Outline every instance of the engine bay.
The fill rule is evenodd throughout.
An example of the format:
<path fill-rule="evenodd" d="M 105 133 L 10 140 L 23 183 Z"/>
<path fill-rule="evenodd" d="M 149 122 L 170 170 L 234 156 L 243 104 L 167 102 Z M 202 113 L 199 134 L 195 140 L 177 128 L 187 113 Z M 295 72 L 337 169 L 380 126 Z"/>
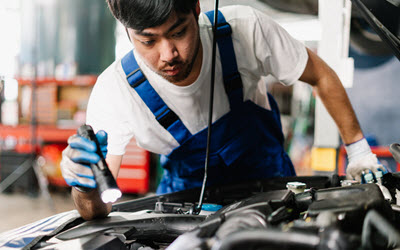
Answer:
<path fill-rule="evenodd" d="M 196 189 L 163 195 L 143 198 L 114 205 L 112 212 L 107 219 L 88 221 L 78 218 L 58 229 L 57 233 L 41 238 L 31 249 L 65 249 L 77 245 L 82 249 L 198 249 L 363 249 L 395 249 L 400 246 L 399 217 L 400 206 L 396 204 L 396 193 L 400 186 L 400 174 L 386 173 L 378 183 L 355 184 L 335 175 L 329 177 L 325 176 L 293 177 L 277 178 L 206 188 L 203 208 L 198 216 L 192 213 L 200 190 Z M 307 187 L 296 194 L 295 190 L 286 188 L 288 183 L 303 183 Z M 390 198 L 382 193 L 382 189 L 390 193 Z"/>

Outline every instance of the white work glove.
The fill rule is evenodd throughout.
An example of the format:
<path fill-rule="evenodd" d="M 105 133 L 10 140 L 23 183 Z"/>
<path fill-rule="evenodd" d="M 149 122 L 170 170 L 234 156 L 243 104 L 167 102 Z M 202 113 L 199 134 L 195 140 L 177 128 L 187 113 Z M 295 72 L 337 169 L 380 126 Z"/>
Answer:
<path fill-rule="evenodd" d="M 68 146 L 62 153 L 62 159 L 60 165 L 62 174 L 64 178 L 68 185 L 76 187 L 96 188 L 96 182 L 94 178 L 93 173 L 90 167 L 91 163 L 95 164 L 100 160 L 100 156 L 95 153 L 97 148 L 95 143 L 75 134 L 68 139 Z M 107 151 L 107 133 L 101 129 L 96 135 L 98 141 L 102 152 L 104 157 L 106 157 Z"/>
<path fill-rule="evenodd" d="M 354 143 L 345 146 L 347 152 L 348 158 L 348 163 L 346 172 L 347 176 L 347 179 L 354 179 L 361 183 L 361 176 L 363 173 L 369 173 L 371 170 L 373 174 L 374 173 L 380 170 L 385 171 L 384 166 L 379 163 L 376 155 L 372 153 L 369 145 L 365 138 Z"/>

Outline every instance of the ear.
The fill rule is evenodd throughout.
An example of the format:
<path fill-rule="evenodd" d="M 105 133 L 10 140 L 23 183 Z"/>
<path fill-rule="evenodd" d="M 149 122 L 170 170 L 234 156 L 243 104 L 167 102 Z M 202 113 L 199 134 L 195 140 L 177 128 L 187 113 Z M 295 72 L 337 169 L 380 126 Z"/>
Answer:
<path fill-rule="evenodd" d="M 200 6 L 200 2 L 198 1 L 196 5 L 196 12 L 197 18 L 199 16 L 201 11 Z"/>

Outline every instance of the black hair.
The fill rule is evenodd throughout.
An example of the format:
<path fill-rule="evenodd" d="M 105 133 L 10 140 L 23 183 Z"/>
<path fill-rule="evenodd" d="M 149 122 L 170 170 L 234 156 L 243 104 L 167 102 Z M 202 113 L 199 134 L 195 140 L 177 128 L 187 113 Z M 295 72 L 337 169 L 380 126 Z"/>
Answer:
<path fill-rule="evenodd" d="M 130 28 L 141 31 L 147 28 L 155 27 L 161 25 L 169 18 L 170 14 L 174 11 L 177 13 L 187 14 L 191 12 L 195 12 L 196 6 L 198 0 L 106 0 L 111 11 L 115 18 L 119 20 L 126 28 Z"/>

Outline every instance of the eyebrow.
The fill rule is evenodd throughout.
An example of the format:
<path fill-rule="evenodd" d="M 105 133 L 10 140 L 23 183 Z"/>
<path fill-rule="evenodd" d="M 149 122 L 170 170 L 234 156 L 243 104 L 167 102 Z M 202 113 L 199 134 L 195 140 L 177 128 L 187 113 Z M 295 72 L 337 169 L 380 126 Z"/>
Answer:
<path fill-rule="evenodd" d="M 187 18 L 179 18 L 167 31 L 166 33 L 168 33 L 170 32 L 179 26 L 187 20 Z M 142 30 L 139 30 L 134 32 L 138 35 L 150 37 L 158 36 L 155 34 L 150 32 L 146 32 Z"/>

